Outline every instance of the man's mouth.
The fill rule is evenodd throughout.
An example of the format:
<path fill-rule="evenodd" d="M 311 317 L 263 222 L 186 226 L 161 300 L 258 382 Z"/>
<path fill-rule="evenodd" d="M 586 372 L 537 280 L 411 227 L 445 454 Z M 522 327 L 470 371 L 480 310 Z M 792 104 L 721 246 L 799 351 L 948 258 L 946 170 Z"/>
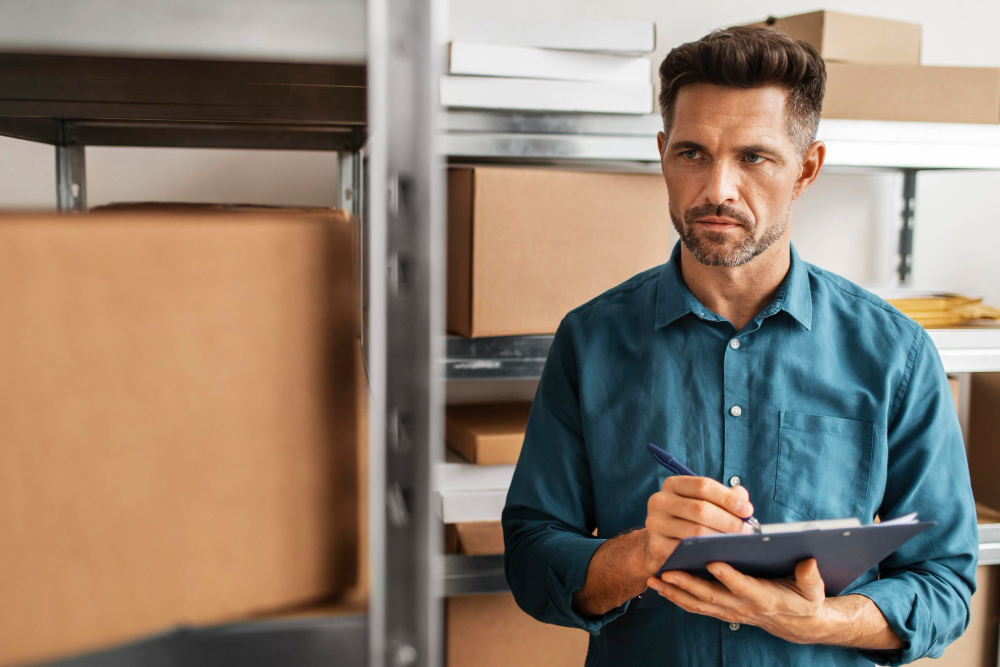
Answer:
<path fill-rule="evenodd" d="M 743 226 L 741 223 L 731 218 L 718 216 L 706 216 L 698 218 L 694 222 L 697 224 L 702 224 L 711 229 L 721 230 L 738 228 Z"/>

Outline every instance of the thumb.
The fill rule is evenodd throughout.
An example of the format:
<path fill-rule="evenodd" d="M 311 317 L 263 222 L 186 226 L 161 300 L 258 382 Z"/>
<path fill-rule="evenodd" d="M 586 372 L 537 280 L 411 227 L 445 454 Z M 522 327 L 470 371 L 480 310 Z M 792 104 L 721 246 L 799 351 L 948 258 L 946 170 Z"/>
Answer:
<path fill-rule="evenodd" d="M 802 561 L 798 563 L 795 569 L 795 577 L 796 583 L 803 596 L 810 600 L 815 600 L 825 598 L 825 585 L 820 575 L 817 562 L 813 557 Z"/>

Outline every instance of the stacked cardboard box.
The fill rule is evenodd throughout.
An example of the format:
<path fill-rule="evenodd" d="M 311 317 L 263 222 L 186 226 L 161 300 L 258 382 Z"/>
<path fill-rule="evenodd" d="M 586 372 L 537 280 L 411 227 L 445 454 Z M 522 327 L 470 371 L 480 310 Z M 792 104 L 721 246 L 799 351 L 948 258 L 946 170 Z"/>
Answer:
<path fill-rule="evenodd" d="M 666 189 L 661 176 L 497 167 L 475 167 L 450 169 L 448 177 L 448 254 L 447 325 L 450 332 L 471 337 L 554 333 L 562 317 L 569 311 L 640 272 L 668 259 L 671 227 Z"/>
<path fill-rule="evenodd" d="M 514 665 L 557 667 L 580 667 L 585 661 L 590 637 L 585 631 L 541 623 L 533 619 L 518 608 L 511 593 L 447 598 L 446 610 L 446 667 L 507 667 Z"/>
<path fill-rule="evenodd" d="M 456 405 L 448 407 L 446 415 L 446 444 L 470 462 L 483 465 L 512 464 L 517 462 L 523 441 L 531 406 L 529 402 Z"/>
<path fill-rule="evenodd" d="M 0 570 L 0 664 L 19 664 L 103 647 L 183 624 L 209 624 L 310 604 L 339 595 L 356 583 L 358 538 L 355 341 L 354 222 L 338 211 L 237 215 L 124 212 L 78 217 L 23 216 L 0 219 L 0 377 Z"/>
<path fill-rule="evenodd" d="M 997 124 L 1000 120 L 1000 68 L 924 66 L 920 64 L 921 27 L 916 24 L 823 11 L 768 20 L 754 25 L 768 26 L 813 45 L 826 61 L 828 79 L 823 108 L 823 118 L 844 119 Z"/>

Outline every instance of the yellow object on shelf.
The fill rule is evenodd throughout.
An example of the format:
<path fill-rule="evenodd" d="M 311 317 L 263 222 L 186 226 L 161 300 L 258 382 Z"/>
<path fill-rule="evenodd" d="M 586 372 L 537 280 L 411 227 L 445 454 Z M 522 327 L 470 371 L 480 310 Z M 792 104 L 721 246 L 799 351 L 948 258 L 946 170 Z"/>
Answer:
<path fill-rule="evenodd" d="M 1000 310 L 983 304 L 981 298 L 972 298 L 958 294 L 922 294 L 918 296 L 892 299 L 888 299 L 889 303 L 926 328 L 943 328 L 960 326 L 975 320 L 991 319 L 1000 321 Z"/>

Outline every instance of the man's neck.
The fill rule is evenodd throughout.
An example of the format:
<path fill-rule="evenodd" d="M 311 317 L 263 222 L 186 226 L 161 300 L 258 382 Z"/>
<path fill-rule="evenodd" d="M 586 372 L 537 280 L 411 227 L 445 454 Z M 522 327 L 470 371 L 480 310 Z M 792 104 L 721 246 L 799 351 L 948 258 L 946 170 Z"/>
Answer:
<path fill-rule="evenodd" d="M 787 238 L 780 240 L 745 265 L 733 267 L 706 266 L 697 261 L 683 243 L 681 249 L 681 274 L 686 284 L 696 298 L 706 307 L 729 321 L 739 331 L 771 301 L 790 268 L 790 246 Z"/>

